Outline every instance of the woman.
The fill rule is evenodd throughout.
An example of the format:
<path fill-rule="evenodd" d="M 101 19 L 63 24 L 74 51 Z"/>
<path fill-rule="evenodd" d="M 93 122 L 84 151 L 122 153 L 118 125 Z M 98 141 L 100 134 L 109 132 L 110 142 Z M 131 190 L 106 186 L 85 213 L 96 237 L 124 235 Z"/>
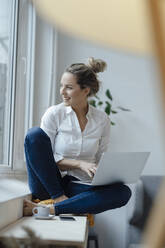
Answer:
<path fill-rule="evenodd" d="M 63 99 L 63 103 L 50 107 L 45 113 L 42 118 L 40 128 L 36 127 L 29 130 L 25 140 L 25 150 L 29 183 L 30 189 L 32 193 L 33 200 L 38 198 L 41 204 L 53 204 L 56 215 L 64 213 L 73 213 L 77 214 L 86 213 L 91 213 L 96 214 L 111 209 L 121 207 L 127 203 L 131 195 L 131 191 L 126 185 L 119 183 L 103 186 L 94 186 L 82 184 L 84 182 L 90 182 L 96 171 L 101 156 L 107 149 L 109 144 L 110 128 L 110 119 L 104 112 L 93 107 L 88 104 L 88 97 L 94 95 L 98 92 L 100 83 L 97 77 L 97 73 L 103 72 L 106 67 L 106 63 L 101 60 L 97 60 L 90 58 L 87 65 L 82 63 L 73 64 L 66 69 L 61 78 L 61 84 L 60 93 Z M 35 204 L 31 202 L 30 204 L 26 202 L 24 208 L 31 209 Z"/>

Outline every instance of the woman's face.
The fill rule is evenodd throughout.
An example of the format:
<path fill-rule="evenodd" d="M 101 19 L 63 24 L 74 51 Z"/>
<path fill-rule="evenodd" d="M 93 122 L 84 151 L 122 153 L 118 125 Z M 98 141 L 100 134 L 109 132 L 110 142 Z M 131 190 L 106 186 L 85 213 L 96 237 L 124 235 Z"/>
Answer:
<path fill-rule="evenodd" d="M 72 73 L 66 72 L 62 75 L 61 82 L 61 84 L 60 93 L 66 106 L 70 106 L 74 107 L 74 106 L 76 107 L 80 105 L 81 105 L 87 101 L 87 95 L 89 94 L 90 90 L 89 88 L 81 89 L 79 85 L 77 82 L 76 75 L 75 77 Z"/>

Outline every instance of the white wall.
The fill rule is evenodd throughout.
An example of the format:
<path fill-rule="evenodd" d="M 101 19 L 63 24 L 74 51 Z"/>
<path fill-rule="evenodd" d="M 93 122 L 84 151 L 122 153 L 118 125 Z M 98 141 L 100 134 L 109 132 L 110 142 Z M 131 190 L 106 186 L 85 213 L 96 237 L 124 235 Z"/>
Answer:
<path fill-rule="evenodd" d="M 49 106 L 49 101 L 50 91 L 52 76 L 52 49 L 53 51 L 52 44 L 52 40 L 53 30 L 51 26 L 44 21 L 39 17 L 37 15 L 36 20 L 36 36 L 35 57 L 35 69 L 34 90 L 34 107 L 33 122 L 33 126 L 39 126 L 41 117 L 45 111 Z"/>

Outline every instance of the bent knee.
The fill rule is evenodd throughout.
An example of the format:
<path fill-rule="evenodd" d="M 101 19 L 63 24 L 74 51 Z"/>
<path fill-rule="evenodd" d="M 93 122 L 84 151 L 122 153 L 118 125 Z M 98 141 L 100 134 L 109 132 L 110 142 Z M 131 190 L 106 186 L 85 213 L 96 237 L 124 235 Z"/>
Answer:
<path fill-rule="evenodd" d="M 49 139 L 48 135 L 39 127 L 34 127 L 29 129 L 25 138 L 25 145 L 27 141 L 27 140 L 33 142 L 39 140 L 44 137 L 44 138 Z"/>
<path fill-rule="evenodd" d="M 123 185 L 122 193 L 123 205 L 123 206 L 126 205 L 131 197 L 132 193 L 130 189 L 127 185 Z"/>

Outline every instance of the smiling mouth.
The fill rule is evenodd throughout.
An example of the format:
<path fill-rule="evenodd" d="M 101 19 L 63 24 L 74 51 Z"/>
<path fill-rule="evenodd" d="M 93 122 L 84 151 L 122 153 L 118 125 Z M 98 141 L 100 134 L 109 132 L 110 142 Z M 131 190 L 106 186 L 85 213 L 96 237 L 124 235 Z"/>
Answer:
<path fill-rule="evenodd" d="M 63 98 L 64 101 L 66 101 L 70 100 L 70 98 Z"/>

